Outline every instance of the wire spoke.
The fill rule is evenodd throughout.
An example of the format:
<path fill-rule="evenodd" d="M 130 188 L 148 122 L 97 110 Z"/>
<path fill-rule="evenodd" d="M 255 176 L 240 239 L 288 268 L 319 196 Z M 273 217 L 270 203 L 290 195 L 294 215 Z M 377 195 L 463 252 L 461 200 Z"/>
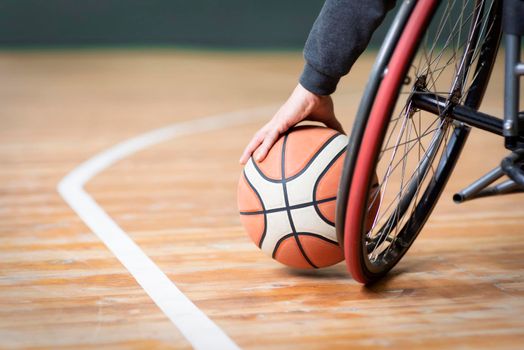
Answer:
<path fill-rule="evenodd" d="M 379 207 L 370 228 L 365 234 L 368 260 L 373 263 L 387 265 L 389 261 L 399 255 L 400 249 L 407 249 L 413 236 L 406 230 L 417 220 L 424 220 L 424 213 L 417 209 L 427 198 L 427 188 L 434 182 L 435 176 L 442 173 L 442 167 L 448 160 L 450 148 L 449 140 L 457 124 L 444 114 L 449 106 L 462 104 L 480 74 L 480 70 L 473 65 L 480 59 L 484 44 L 494 27 L 489 15 L 494 3 L 483 0 L 448 0 L 438 12 L 439 16 L 437 23 L 430 24 L 412 60 L 405 80 L 398 94 L 396 106 L 392 114 L 380 148 L 375 169 L 380 184 L 368 196 L 365 208 L 369 211 L 374 207 Z M 444 99 L 446 107 L 436 113 L 419 110 L 412 105 L 412 98 L 417 95 L 428 95 Z M 413 218 L 418 215 L 422 215 L 421 219 Z"/>

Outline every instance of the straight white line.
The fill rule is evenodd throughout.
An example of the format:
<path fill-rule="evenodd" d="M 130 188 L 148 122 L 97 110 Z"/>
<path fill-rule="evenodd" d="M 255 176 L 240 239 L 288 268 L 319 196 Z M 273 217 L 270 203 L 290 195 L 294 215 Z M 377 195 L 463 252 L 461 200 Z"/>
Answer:
<path fill-rule="evenodd" d="M 179 290 L 176 286 L 122 229 L 110 217 L 83 188 L 89 180 L 118 161 L 148 147 L 173 138 L 219 129 L 233 125 L 251 122 L 257 118 L 267 118 L 276 110 L 273 106 L 252 109 L 222 114 L 200 119 L 177 123 L 141 135 L 125 141 L 102 152 L 83 163 L 64 177 L 58 185 L 58 192 L 84 222 L 99 238 L 124 266 L 163 312 L 180 331 L 195 349 L 240 349 L 237 345 L 211 320 Z"/>

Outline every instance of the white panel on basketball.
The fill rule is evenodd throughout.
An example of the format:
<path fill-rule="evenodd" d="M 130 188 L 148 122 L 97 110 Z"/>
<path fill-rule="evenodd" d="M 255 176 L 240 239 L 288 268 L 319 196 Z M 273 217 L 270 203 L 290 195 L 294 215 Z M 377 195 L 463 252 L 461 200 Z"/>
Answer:
<path fill-rule="evenodd" d="M 337 242 L 336 231 L 333 226 L 330 225 L 320 218 L 315 210 L 314 206 L 310 206 L 302 208 L 296 209 L 291 210 L 291 214 L 296 231 L 296 232 L 311 233 L 317 234 L 334 241 Z"/>
<path fill-rule="evenodd" d="M 312 202 L 315 182 L 328 165 L 331 160 L 342 150 L 346 148 L 349 139 L 344 135 L 340 135 L 330 141 L 328 145 L 322 149 L 318 155 L 306 169 L 305 171 L 296 178 L 286 183 L 289 203 L 290 206 Z"/>
<path fill-rule="evenodd" d="M 288 218 L 288 214 L 286 210 L 276 212 L 267 214 L 266 219 L 267 220 L 266 233 L 261 249 L 267 254 L 271 256 L 276 245 L 279 240 L 284 236 L 293 232 Z"/>
<path fill-rule="evenodd" d="M 282 184 L 268 181 L 262 177 L 255 167 L 252 158 L 250 158 L 244 169 L 246 176 L 249 181 L 254 187 L 260 196 L 262 200 L 264 207 L 266 210 L 285 207 L 284 192 L 283 194 Z"/>
<path fill-rule="evenodd" d="M 317 213 L 312 203 L 315 183 L 322 173 L 337 154 L 346 148 L 348 140 L 345 135 L 338 135 L 329 142 L 316 156 L 300 175 L 286 183 L 289 205 L 295 205 L 312 204 L 308 206 L 290 210 L 291 215 L 296 232 L 314 233 L 334 241 L 337 240 L 334 227 L 325 222 Z M 263 177 L 256 168 L 253 159 L 250 159 L 244 169 L 246 177 L 259 194 L 266 210 L 281 209 L 274 212 L 266 213 L 266 233 L 261 248 L 265 253 L 271 256 L 279 240 L 285 236 L 293 233 L 286 206 L 284 195 L 283 184 L 279 182 L 272 182 Z"/>

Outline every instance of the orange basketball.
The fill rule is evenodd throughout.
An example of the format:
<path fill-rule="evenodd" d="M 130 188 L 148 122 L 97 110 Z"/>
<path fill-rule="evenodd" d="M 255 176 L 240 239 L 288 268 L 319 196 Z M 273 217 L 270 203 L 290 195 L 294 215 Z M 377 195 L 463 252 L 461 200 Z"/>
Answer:
<path fill-rule="evenodd" d="M 307 269 L 325 267 L 335 264 L 343 260 L 343 252 L 337 241 L 335 226 L 336 197 L 348 140 L 346 136 L 328 128 L 315 126 L 300 126 L 292 129 L 280 138 L 272 148 L 264 161 L 256 162 L 252 157 L 245 166 L 238 185 L 238 204 L 241 221 L 248 234 L 257 246 L 268 255 L 280 262 L 291 267 Z M 374 219 L 377 208 L 371 210 L 369 224 Z"/>

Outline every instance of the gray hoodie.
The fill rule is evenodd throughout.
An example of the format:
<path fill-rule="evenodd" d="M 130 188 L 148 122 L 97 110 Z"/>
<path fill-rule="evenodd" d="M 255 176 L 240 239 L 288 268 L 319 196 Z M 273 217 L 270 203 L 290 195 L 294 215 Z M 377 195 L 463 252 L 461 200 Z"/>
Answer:
<path fill-rule="evenodd" d="M 367 46 L 373 33 L 383 20 L 387 12 L 394 7 L 396 0 L 326 0 L 322 9 L 312 28 L 305 45 L 304 52 L 306 63 L 300 79 L 301 85 L 311 92 L 320 95 L 328 95 L 334 92 L 341 77 L 347 74 L 356 60 Z"/>

